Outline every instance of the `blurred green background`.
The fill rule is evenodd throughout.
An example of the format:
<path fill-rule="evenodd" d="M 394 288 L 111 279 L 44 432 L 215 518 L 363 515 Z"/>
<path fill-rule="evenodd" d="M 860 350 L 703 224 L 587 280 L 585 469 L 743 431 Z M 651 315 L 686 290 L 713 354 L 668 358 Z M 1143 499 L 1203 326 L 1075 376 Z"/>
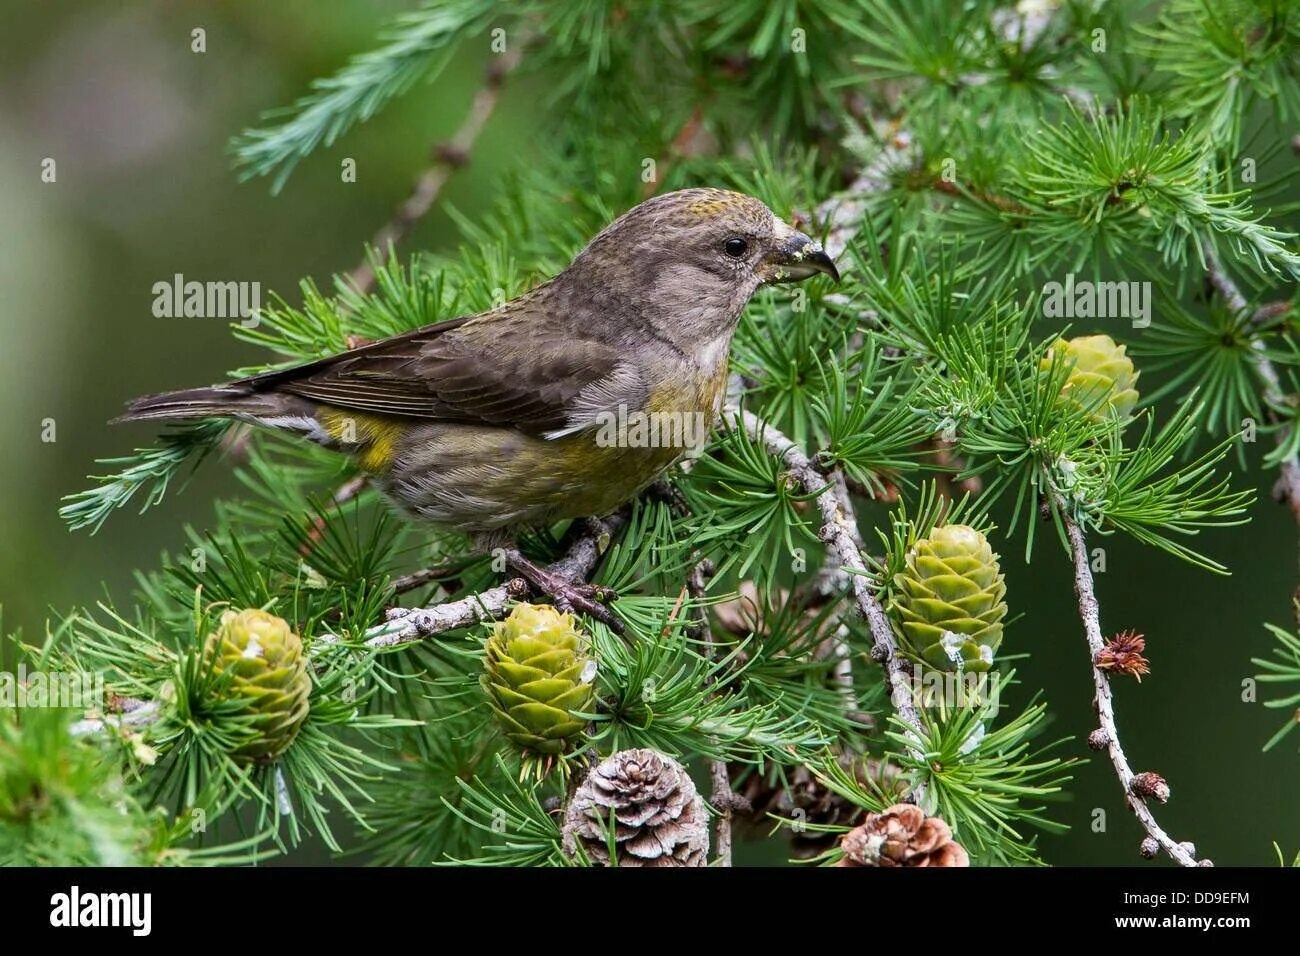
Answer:
<path fill-rule="evenodd" d="M 235 343 L 222 320 L 154 318 L 152 285 L 180 271 L 187 279 L 255 281 L 294 300 L 297 280 L 351 268 L 427 160 L 429 147 L 457 128 L 482 71 L 467 59 L 300 167 L 280 196 L 272 197 L 264 180 L 240 185 L 230 170 L 225 141 L 268 108 L 285 104 L 372 41 L 377 27 L 408 5 L 394 0 L 244 0 L 117 3 L 48 1 L 6 5 L 0 13 L 0 397 L 0 593 L 6 629 L 38 635 L 48 614 L 110 594 L 127 598 L 133 569 L 154 566 L 161 551 L 180 549 L 186 522 L 204 526 L 212 498 L 236 489 L 227 468 L 210 462 L 185 492 L 142 517 L 120 513 L 96 537 L 66 532 L 56 514 L 60 496 L 81 489 L 93 461 L 150 441 L 148 428 L 108 428 L 106 422 L 129 396 L 221 379 L 229 369 L 261 360 L 253 348 Z M 1134 768 L 1162 771 L 1173 785 L 1173 800 L 1158 813 L 1163 826 L 1221 864 L 1273 864 L 1273 840 L 1292 855 L 1300 848 L 1300 766 L 1293 741 L 1267 755 L 1259 750 L 1284 716 L 1242 699 L 1242 683 L 1272 644 L 1262 622 L 1290 623 L 1298 537 L 1288 512 L 1270 501 L 1271 476 L 1254 462 L 1237 480 L 1260 490 L 1250 526 L 1203 537 L 1199 546 L 1234 569 L 1233 577 L 1214 577 L 1121 539 L 1106 540 L 1108 570 L 1097 578 L 1107 632 L 1133 627 L 1146 633 L 1153 674 L 1141 686 L 1117 681 L 1119 725 Z M 1003 553 L 1015 621 L 1005 647 L 1034 655 L 1019 664 L 1023 692 L 1042 688 L 1054 714 L 1052 735 L 1073 737 L 1067 752 L 1092 759 L 1079 769 L 1071 798 L 1048 812 L 1074 829 L 1041 842 L 1045 859 L 1058 864 L 1137 863 L 1138 828 L 1125 811 L 1111 769 L 1082 744 L 1092 725 L 1090 675 L 1064 554 L 1043 537 L 1030 565 L 1020 559 L 1020 538 Z M 467 168 L 453 178 L 441 201 L 471 215 L 490 204 L 493 184 L 504 170 L 540 157 L 536 98 L 526 79 L 511 85 Z M 441 248 L 458 242 L 444 210 L 421 221 L 406 248 Z M 57 183 L 41 183 L 41 162 L 49 156 L 57 162 Z M 207 53 L 190 52 L 190 30 L 207 30 Z M 342 158 L 357 160 L 357 182 L 340 182 Z M 1094 833 L 1095 809 L 1106 811 L 1106 832 Z M 41 441 L 46 419 L 54 420 L 56 441 Z M 780 858 L 742 850 L 739 861 Z"/>

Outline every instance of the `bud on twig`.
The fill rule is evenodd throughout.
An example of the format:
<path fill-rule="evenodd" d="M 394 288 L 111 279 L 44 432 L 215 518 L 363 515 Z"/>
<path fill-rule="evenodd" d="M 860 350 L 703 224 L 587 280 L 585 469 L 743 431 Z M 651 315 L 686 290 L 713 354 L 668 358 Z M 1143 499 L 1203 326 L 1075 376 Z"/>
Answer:
<path fill-rule="evenodd" d="M 1140 855 L 1145 859 L 1154 859 L 1157 855 L 1159 851 L 1159 843 L 1154 837 L 1148 836 L 1141 841 L 1139 848 Z"/>
<path fill-rule="evenodd" d="M 1168 801 L 1170 794 L 1170 787 L 1159 773 L 1147 771 L 1135 775 L 1130 785 L 1131 792 L 1136 796 L 1144 800 L 1152 798 L 1162 804 Z"/>
<path fill-rule="evenodd" d="M 1117 674 L 1124 674 L 1134 677 L 1140 684 L 1142 676 L 1149 673 L 1149 662 L 1144 658 L 1145 640 L 1143 635 L 1131 630 L 1122 632 L 1107 641 L 1101 651 L 1096 654 L 1094 661 L 1096 667 L 1110 675 Z"/>

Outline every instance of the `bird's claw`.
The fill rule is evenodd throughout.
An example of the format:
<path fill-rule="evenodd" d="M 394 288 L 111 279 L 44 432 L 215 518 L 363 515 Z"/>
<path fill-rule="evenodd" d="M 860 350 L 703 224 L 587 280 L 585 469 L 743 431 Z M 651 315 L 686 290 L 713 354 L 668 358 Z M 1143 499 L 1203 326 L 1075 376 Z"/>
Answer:
<path fill-rule="evenodd" d="M 651 498 L 665 503 L 676 517 L 689 517 L 691 513 L 690 505 L 684 494 L 675 486 L 664 478 L 659 478 L 646 489 L 646 494 Z"/>
<path fill-rule="evenodd" d="M 617 634 L 623 634 L 623 622 L 613 614 L 608 605 L 618 596 L 612 589 L 591 585 L 576 585 L 562 582 L 551 588 L 549 594 L 558 610 L 579 612 L 602 622 Z"/>
<path fill-rule="evenodd" d="M 623 622 L 612 613 L 608 605 L 618 597 L 613 589 L 596 585 L 578 584 L 533 563 L 518 553 L 513 553 L 507 559 L 513 568 L 531 587 L 539 596 L 550 599 L 557 609 L 581 613 L 600 621 L 616 633 L 622 635 L 624 628 Z"/>

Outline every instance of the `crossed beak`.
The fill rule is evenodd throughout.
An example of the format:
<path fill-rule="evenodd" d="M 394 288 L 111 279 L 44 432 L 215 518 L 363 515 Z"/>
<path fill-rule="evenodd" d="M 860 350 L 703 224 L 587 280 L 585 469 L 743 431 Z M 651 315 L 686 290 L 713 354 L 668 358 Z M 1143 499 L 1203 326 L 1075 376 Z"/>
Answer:
<path fill-rule="evenodd" d="M 774 249 L 760 263 L 757 271 L 765 284 L 801 281 L 818 273 L 825 274 L 838 284 L 840 276 L 834 263 L 819 243 L 785 223 L 777 220 Z"/>

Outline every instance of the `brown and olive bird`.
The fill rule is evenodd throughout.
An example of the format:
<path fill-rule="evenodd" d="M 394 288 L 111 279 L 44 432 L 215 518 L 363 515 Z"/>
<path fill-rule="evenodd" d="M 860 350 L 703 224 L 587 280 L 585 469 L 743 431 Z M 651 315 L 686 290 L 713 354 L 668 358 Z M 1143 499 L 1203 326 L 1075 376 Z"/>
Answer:
<path fill-rule="evenodd" d="M 285 431 L 352 455 L 371 481 L 399 507 L 420 518 L 473 534 L 480 548 L 504 547 L 508 565 L 557 602 L 611 621 L 590 588 L 566 584 L 522 556 L 513 544 L 516 530 L 568 518 L 605 515 L 638 494 L 701 438 L 690 422 L 715 423 L 725 391 L 730 344 L 742 311 L 758 286 L 824 274 L 838 281 L 837 269 L 818 243 L 776 217 L 761 201 L 737 192 L 703 188 L 661 194 L 632 208 L 596 236 L 559 275 L 498 308 L 426 326 L 327 358 L 218 385 L 136 398 L 117 422 L 224 417 Z"/>

